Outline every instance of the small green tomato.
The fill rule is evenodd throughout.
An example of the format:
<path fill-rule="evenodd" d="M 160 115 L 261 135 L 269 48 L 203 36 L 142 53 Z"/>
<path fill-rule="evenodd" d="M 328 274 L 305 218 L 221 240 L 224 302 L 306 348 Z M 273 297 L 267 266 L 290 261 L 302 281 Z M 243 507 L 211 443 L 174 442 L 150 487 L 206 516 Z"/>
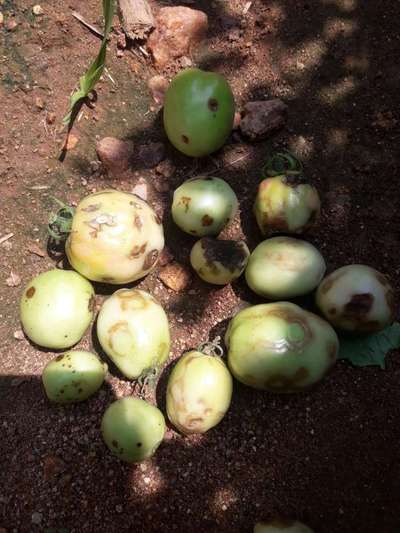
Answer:
<path fill-rule="evenodd" d="M 298 521 L 276 519 L 271 521 L 265 522 L 260 522 L 255 525 L 254 529 L 254 533 L 313 533 L 313 530 L 304 524 Z"/>
<path fill-rule="evenodd" d="M 196 68 L 190 68 L 179 73 L 171 82 L 165 96 L 163 117 L 165 130 L 170 142 L 179 150 L 188 156 L 199 157 L 207 155 L 219 149 L 224 143 L 232 130 L 235 110 L 233 94 L 228 83 L 221 75 L 211 72 L 206 72 Z"/>
<path fill-rule="evenodd" d="M 250 253 L 246 244 L 244 241 L 225 240 L 218 240 L 208 237 L 204 237 L 196 242 L 191 251 L 190 259 L 192 267 L 203 280 L 209 283 L 220 285 L 225 285 L 237 279 L 243 272 L 247 264 Z"/>
<path fill-rule="evenodd" d="M 97 334 L 102 348 L 124 375 L 130 379 L 135 379 L 153 369 L 157 368 L 163 364 L 168 357 L 170 346 L 170 336 L 167 316 L 159 303 L 147 292 L 137 289 L 120 289 L 105 301 L 99 313 L 97 323 Z"/>
<path fill-rule="evenodd" d="M 278 302 L 252 306 L 240 311 L 230 322 L 225 338 L 225 343 L 228 348 L 228 365 L 234 376 L 243 383 L 252 387 L 277 392 L 294 392 L 303 390 L 320 381 L 326 374 L 336 361 L 339 345 L 336 333 L 326 321 L 294 304 L 286 302 Z"/>
<path fill-rule="evenodd" d="M 319 216 L 320 208 L 320 200 L 318 192 L 315 187 L 308 183 L 302 175 L 297 173 L 293 174 L 289 174 L 266 178 L 260 183 L 254 206 L 254 210 L 258 224 L 263 235 L 274 232 L 297 233 L 303 232 L 313 225 Z"/>
<path fill-rule="evenodd" d="M 108 369 L 107 365 L 100 360 L 98 356 L 90 352 L 84 351 L 69 351 L 51 360 L 45 367 L 42 374 L 42 380 L 48 399 L 57 403 L 66 403 L 79 402 L 87 399 L 101 387 Z"/>
<path fill-rule="evenodd" d="M 233 190 L 224 180 L 214 177 L 200 176 L 187 180 L 174 191 L 172 210 L 172 216 L 175 223 L 185 232 L 196 236 L 217 235 L 235 216 L 238 206 L 238 200 Z"/>
<path fill-rule="evenodd" d="M 103 416 L 101 426 L 102 435 L 105 442 L 110 451 L 120 459 L 129 463 L 140 462 L 150 457 L 154 454 L 164 438 L 166 428 L 164 416 L 160 410 L 156 407 L 143 400 L 131 397 L 125 397 L 114 402 L 108 407 Z"/>
<path fill-rule="evenodd" d="M 95 281 L 116 284 L 123 284 L 131 282 L 145 276 L 155 267 L 160 253 L 164 246 L 164 239 L 163 228 L 157 215 L 146 202 L 135 195 L 110 189 L 101 191 L 87 196 L 79 203 L 72 221 L 72 227 L 65 247 L 68 258 L 73 268 L 89 279 Z"/>
<path fill-rule="evenodd" d="M 274 300 L 290 298 L 306 294 L 316 288 L 322 279 L 326 270 L 326 265 L 324 259 L 318 250 L 311 244 L 305 241 L 289 237 L 274 237 L 264 241 L 257 246 L 250 256 L 245 275 L 247 283 L 254 292 L 263 297 Z"/>
<path fill-rule="evenodd" d="M 89 281 L 76 272 L 54 269 L 40 274 L 31 280 L 24 290 L 20 303 L 20 317 L 23 328 L 27 336 L 36 344 L 43 347 L 55 349 L 63 349 L 71 347 L 81 339 L 92 320 L 95 297 L 93 288 Z"/>
<path fill-rule="evenodd" d="M 342 267 L 334 271 L 324 279 L 318 288 L 316 296 L 317 305 L 327 319 L 333 326 L 346 331 L 357 333 L 372 333 L 382 330 L 394 320 L 396 309 L 394 291 L 385 275 L 368 266 L 355 264 Z"/>
<path fill-rule="evenodd" d="M 170 420 L 178 430 L 185 434 L 204 433 L 219 423 L 222 419 L 230 406 L 232 393 L 232 378 L 224 362 L 219 357 L 208 355 L 198 351 L 190 351 L 181 357 L 175 366 L 169 378 L 167 389 L 167 413 Z"/>

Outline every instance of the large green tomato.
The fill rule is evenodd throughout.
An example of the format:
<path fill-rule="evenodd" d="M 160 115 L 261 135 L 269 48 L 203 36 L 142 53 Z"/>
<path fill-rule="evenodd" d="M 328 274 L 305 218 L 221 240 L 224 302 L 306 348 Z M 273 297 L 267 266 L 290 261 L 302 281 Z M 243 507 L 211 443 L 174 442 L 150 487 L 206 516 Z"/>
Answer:
<path fill-rule="evenodd" d="M 104 302 L 98 316 L 97 323 L 97 334 L 102 348 L 126 377 L 130 379 L 135 379 L 164 363 L 168 357 L 170 346 L 170 336 L 167 316 L 159 303 L 147 292 L 137 289 L 120 289 Z"/>
<path fill-rule="evenodd" d="M 48 398 L 52 401 L 58 403 L 66 403 L 79 402 L 87 399 L 100 388 L 104 380 L 108 368 L 106 364 L 100 360 L 98 356 L 90 352 L 78 350 L 80 351 L 70 351 L 56 357 L 47 364 L 42 373 L 42 381 Z"/>
<path fill-rule="evenodd" d="M 232 129 L 235 111 L 234 98 L 230 87 L 226 80 L 220 75 L 212 72 L 206 72 L 196 68 L 189 68 L 178 74 L 172 81 L 166 93 L 164 107 L 164 126 L 170 142 L 179 150 L 188 156 L 197 157 L 204 156 L 216 151 L 224 144 Z"/>
<path fill-rule="evenodd" d="M 185 232 L 195 236 L 216 235 L 233 219 L 237 211 L 238 205 L 238 200 L 233 190 L 228 183 L 221 179 L 216 177 L 204 176 L 199 176 L 187 180 L 174 191 L 173 200 L 171 211 L 174 222 Z"/>
<path fill-rule="evenodd" d="M 141 399 L 130 397 L 126 397 L 113 402 L 108 408 L 103 415 L 101 426 L 102 435 L 105 442 L 111 452 L 122 460 L 131 463 L 143 461 L 153 455 L 163 440 L 166 429 L 165 420 L 161 411 L 156 407 Z"/>
<path fill-rule="evenodd" d="M 230 373 L 222 359 L 196 351 L 190 351 L 179 359 L 170 376 L 167 389 L 167 413 L 171 422 L 184 434 L 203 433 L 219 423 L 230 406 L 232 393 L 232 378 Z"/>
<path fill-rule="evenodd" d="M 317 289 L 316 302 L 325 317 L 334 327 L 354 333 L 372 333 L 382 330 L 394 320 L 396 311 L 396 303 L 393 289 L 385 275 L 378 271 L 366 265 L 353 264 L 339 268 L 326 277 Z"/>
<path fill-rule="evenodd" d="M 234 376 L 243 383 L 252 387 L 277 392 L 294 392 L 304 390 L 322 379 L 336 361 L 339 346 L 337 335 L 328 322 L 294 304 L 287 302 L 255 305 L 240 311 L 230 322 L 225 338 L 225 343 L 228 348 L 228 365 Z"/>
<path fill-rule="evenodd" d="M 23 293 L 20 304 L 20 317 L 23 328 L 27 336 L 37 345 L 54 349 L 63 349 L 71 347 L 81 339 L 92 320 L 95 296 L 93 287 L 86 279 L 76 272 L 54 269 L 38 275 L 29 282 Z"/>
<path fill-rule="evenodd" d="M 316 288 L 323 278 L 326 268 L 324 259 L 319 251 L 311 244 L 305 241 L 289 237 L 280 236 L 267 239 L 257 246 L 250 256 L 245 274 L 247 283 L 255 293 L 265 298 L 273 300 L 288 299 L 306 294 Z"/>
<path fill-rule="evenodd" d="M 161 222 L 154 211 L 145 201 L 133 194 L 110 189 L 101 191 L 87 196 L 79 203 L 72 221 L 72 228 L 65 247 L 68 258 L 73 268 L 89 279 L 95 281 L 116 284 L 123 284 L 131 282 L 145 276 L 155 267 L 160 253 L 164 246 L 164 236 Z"/>

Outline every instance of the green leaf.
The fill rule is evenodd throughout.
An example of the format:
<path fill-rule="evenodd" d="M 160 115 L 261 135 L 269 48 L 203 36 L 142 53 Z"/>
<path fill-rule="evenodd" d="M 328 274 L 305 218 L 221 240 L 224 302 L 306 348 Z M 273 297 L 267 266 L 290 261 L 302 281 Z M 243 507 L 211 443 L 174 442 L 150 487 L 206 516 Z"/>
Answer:
<path fill-rule="evenodd" d="M 385 370 L 385 357 L 389 351 L 400 347 L 400 323 L 396 322 L 382 331 L 374 334 L 363 337 L 353 337 L 355 338 L 343 337 L 340 338 L 340 346 L 338 358 L 348 360 L 355 366 L 361 367 L 366 366 L 378 366 Z"/>
<path fill-rule="evenodd" d="M 69 123 L 71 118 L 72 113 L 75 106 L 81 99 L 86 98 L 93 89 L 99 80 L 104 70 L 106 55 L 107 40 L 111 28 L 114 11 L 114 4 L 115 0 L 103 0 L 103 14 L 105 22 L 104 32 L 104 36 L 98 55 L 84 75 L 80 77 L 79 83 L 80 87 L 72 95 L 70 99 L 70 108 L 68 114 L 64 117 L 63 122 L 65 124 Z"/>

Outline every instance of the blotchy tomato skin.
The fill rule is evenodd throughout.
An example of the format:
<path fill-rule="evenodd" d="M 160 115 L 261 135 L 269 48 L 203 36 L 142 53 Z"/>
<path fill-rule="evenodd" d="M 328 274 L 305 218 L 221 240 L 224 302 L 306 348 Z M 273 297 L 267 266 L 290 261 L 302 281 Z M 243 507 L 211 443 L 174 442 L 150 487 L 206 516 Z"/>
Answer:
<path fill-rule="evenodd" d="M 204 156 L 216 151 L 223 145 L 232 130 L 235 108 L 233 95 L 228 83 L 221 75 L 211 72 L 207 72 L 194 68 L 183 70 L 173 79 L 166 94 L 164 106 L 164 125 L 166 133 L 171 143 L 180 151 L 189 156 L 196 157 Z"/>

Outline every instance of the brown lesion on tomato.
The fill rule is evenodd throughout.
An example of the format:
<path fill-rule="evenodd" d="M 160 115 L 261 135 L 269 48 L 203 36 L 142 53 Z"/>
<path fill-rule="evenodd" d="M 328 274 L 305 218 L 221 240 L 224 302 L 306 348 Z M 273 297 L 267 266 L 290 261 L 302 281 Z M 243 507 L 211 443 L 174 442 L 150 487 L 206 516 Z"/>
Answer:
<path fill-rule="evenodd" d="M 148 270 L 152 268 L 158 260 L 159 252 L 158 250 L 151 250 L 146 256 L 143 264 L 143 268 L 144 270 Z"/>
<path fill-rule="evenodd" d="M 184 205 L 185 213 L 187 213 L 188 212 L 191 200 L 191 197 L 183 196 L 180 199 L 179 203 L 181 203 Z"/>
<path fill-rule="evenodd" d="M 115 278 L 114 278 L 110 276 L 102 276 L 101 279 L 101 281 L 107 283 L 111 283 L 115 281 Z"/>
<path fill-rule="evenodd" d="M 144 296 L 137 290 L 131 290 L 127 289 L 125 290 L 121 290 L 116 293 L 116 295 L 121 302 L 120 305 L 123 312 L 129 308 L 129 303 L 133 301 L 135 309 L 144 309 L 148 304 L 148 302 Z"/>
<path fill-rule="evenodd" d="M 343 318 L 348 319 L 364 319 L 370 312 L 373 306 L 374 302 L 374 296 L 370 293 L 362 293 L 358 294 L 353 294 L 350 300 L 345 304 L 344 309 L 342 314 Z"/>
<path fill-rule="evenodd" d="M 279 392 L 289 392 L 296 391 L 300 390 L 304 388 L 303 382 L 309 377 L 309 372 L 307 368 L 303 367 L 299 367 L 295 374 L 291 377 L 278 373 L 271 376 L 265 381 L 264 386 L 266 389 L 273 390 Z"/>
<path fill-rule="evenodd" d="M 131 200 L 129 203 L 129 205 L 133 206 L 136 209 L 140 210 L 142 209 L 142 205 L 137 202 L 138 201 Z M 140 199 L 135 194 L 131 193 L 133 197 Z"/>
<path fill-rule="evenodd" d="M 95 302 L 96 302 L 94 294 L 93 296 L 92 294 L 88 302 L 88 310 L 90 313 L 94 312 L 95 306 Z"/>
<path fill-rule="evenodd" d="M 212 225 L 214 221 L 214 219 L 207 214 L 205 214 L 202 218 L 202 226 L 207 227 Z"/>
<path fill-rule="evenodd" d="M 86 207 L 81 209 L 83 212 L 90 213 L 94 212 L 100 209 L 102 204 L 98 203 L 100 204 L 90 204 Z"/>
<path fill-rule="evenodd" d="M 134 227 L 138 229 L 138 231 L 141 231 L 142 226 L 143 228 L 143 223 L 142 218 L 138 215 L 136 214 L 134 217 Z"/>
<path fill-rule="evenodd" d="M 31 286 L 26 292 L 26 297 L 30 299 L 31 298 L 33 297 L 36 291 L 35 287 Z"/>
<path fill-rule="evenodd" d="M 138 258 L 139 257 L 145 253 L 147 246 L 148 243 L 146 242 L 141 245 L 135 245 L 132 249 L 129 255 L 129 258 L 134 259 Z"/>
<path fill-rule="evenodd" d="M 323 281 L 318 289 L 321 294 L 325 294 L 329 292 L 333 286 L 335 282 L 335 279 L 331 277 L 329 277 Z"/>
<path fill-rule="evenodd" d="M 207 104 L 210 111 L 214 113 L 218 111 L 219 105 L 218 100 L 215 98 L 209 98 Z"/>
<path fill-rule="evenodd" d="M 282 181 L 287 185 L 292 188 L 296 188 L 297 186 L 306 184 L 310 183 L 308 181 L 303 174 L 296 172 L 290 172 L 286 173 Z"/>
<path fill-rule="evenodd" d="M 183 134 L 181 137 L 182 141 L 186 144 L 189 144 L 190 141 L 188 136 Z"/>
<path fill-rule="evenodd" d="M 122 330 L 128 331 L 128 322 L 126 321 L 119 321 L 115 323 L 108 329 L 108 334 L 109 336 L 108 341 L 109 347 L 113 350 L 114 350 L 112 338 L 114 334 L 115 334 Z"/>
<path fill-rule="evenodd" d="M 220 263 L 226 269 L 233 273 L 237 270 L 241 270 L 246 264 L 248 257 L 248 253 L 245 245 L 242 241 L 224 240 L 220 240 L 204 237 L 200 241 L 206 263 L 211 268 L 215 267 L 216 262 Z"/>
<path fill-rule="evenodd" d="M 62 355 L 58 355 L 55 359 L 56 362 L 59 362 L 63 360 L 65 354 L 60 354 Z M 64 366 L 66 365 L 61 365 Z"/>

